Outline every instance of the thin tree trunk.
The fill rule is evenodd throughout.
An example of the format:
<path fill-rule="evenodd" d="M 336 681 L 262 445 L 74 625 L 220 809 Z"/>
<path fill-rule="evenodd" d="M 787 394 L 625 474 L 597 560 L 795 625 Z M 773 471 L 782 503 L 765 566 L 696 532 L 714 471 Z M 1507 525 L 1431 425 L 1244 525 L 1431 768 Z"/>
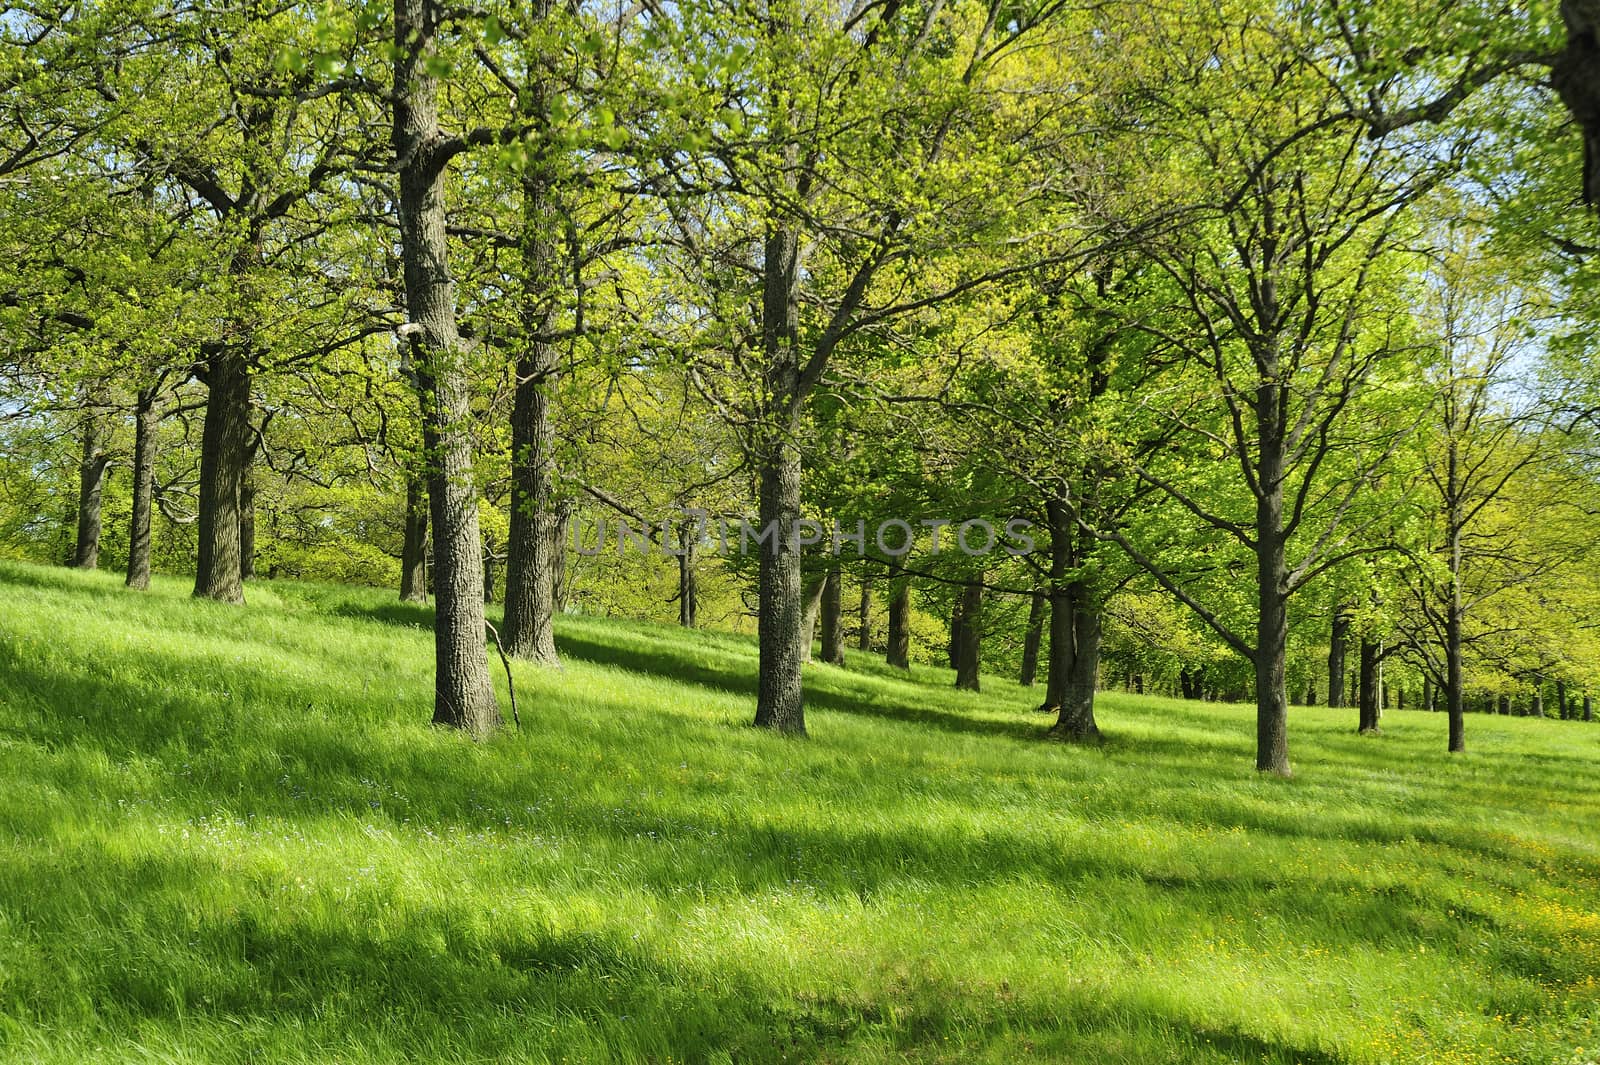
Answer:
<path fill-rule="evenodd" d="M 842 614 L 842 574 L 836 565 L 828 571 L 824 584 L 821 608 L 821 629 L 822 661 L 831 664 L 844 665 L 844 634 Z"/>
<path fill-rule="evenodd" d="M 698 587 L 697 565 L 699 545 L 695 538 L 698 527 L 685 531 L 680 537 L 678 564 L 679 579 L 678 583 L 679 625 L 686 628 L 697 627 Z"/>
<path fill-rule="evenodd" d="M 770 530 L 775 542 L 761 547 L 759 571 L 759 608 L 758 625 L 759 673 L 756 725 L 787 734 L 805 734 L 801 666 L 810 659 L 812 626 L 808 617 L 812 594 L 802 595 L 801 548 L 794 530 L 800 511 L 801 464 L 797 448 L 786 438 L 775 443 L 762 463 L 759 519 L 763 529 Z M 815 601 L 820 602 L 821 581 L 815 584 Z"/>
<path fill-rule="evenodd" d="M 1448 435 L 1446 483 L 1446 501 L 1449 557 L 1448 561 L 1449 585 L 1445 607 L 1446 707 L 1448 722 L 1448 753 L 1465 752 L 1464 731 L 1465 698 L 1463 688 L 1463 630 L 1465 610 L 1461 589 L 1462 556 L 1461 533 L 1465 523 L 1461 510 L 1459 483 L 1459 455 L 1453 426 L 1446 426 L 1451 429 Z M 1507 703 L 1502 701 L 1502 713 L 1509 710 Z"/>
<path fill-rule="evenodd" d="M 1258 601 L 1257 643 L 1255 657 L 1255 689 L 1257 712 L 1257 770 L 1287 777 L 1291 772 L 1287 740 L 1286 664 L 1288 635 L 1287 600 L 1288 595 L 1284 537 L 1283 487 L 1284 436 L 1279 398 L 1279 384 L 1269 372 L 1257 388 L 1256 405 L 1261 444 L 1257 472 L 1257 511 L 1256 522 Z"/>
<path fill-rule="evenodd" d="M 246 353 L 230 346 L 209 357 L 203 377 L 208 390 L 203 424 L 197 521 L 198 549 L 194 596 L 232 603 L 243 603 L 240 506 L 242 486 L 250 452 L 251 437 L 250 366 Z M 246 268 L 236 264 L 235 273 Z"/>
<path fill-rule="evenodd" d="M 871 625 L 872 591 L 869 579 L 863 574 L 860 584 L 860 597 L 858 603 L 858 638 L 857 645 L 859 650 L 866 652 L 871 651 Z"/>
<path fill-rule="evenodd" d="M 962 616 L 963 605 L 961 599 L 957 598 L 952 602 L 950 621 L 948 627 L 946 654 L 947 666 L 952 669 L 958 668 L 959 652 L 962 636 L 963 614 Z"/>
<path fill-rule="evenodd" d="M 429 494 L 434 540 L 436 679 L 433 721 L 479 736 L 492 732 L 503 720 L 488 674 L 481 563 L 482 550 L 472 466 L 470 380 L 457 327 L 454 288 L 448 257 L 444 179 L 448 158 L 435 155 L 442 138 L 437 109 L 437 79 L 429 69 L 436 52 L 435 33 L 444 14 L 437 0 L 395 0 L 394 147 L 398 171 L 400 235 L 403 258 L 411 360 L 421 400 L 424 447 L 429 459 Z"/>
<path fill-rule="evenodd" d="M 961 600 L 959 633 L 956 651 L 956 688 L 976 692 L 980 690 L 980 673 L 983 597 L 983 585 L 977 581 L 968 581 L 964 587 Z"/>
<path fill-rule="evenodd" d="M 802 664 L 812 662 L 826 584 L 825 574 L 817 574 L 803 581 L 801 609 L 801 647 L 800 652 Z"/>
<path fill-rule="evenodd" d="M 573 506 L 571 499 L 564 499 L 558 504 L 556 519 L 551 530 L 552 544 L 549 557 L 552 592 L 552 607 L 555 614 L 566 612 L 569 590 L 566 549 Z"/>
<path fill-rule="evenodd" d="M 1344 607 L 1340 606 L 1335 608 L 1331 627 L 1328 662 L 1328 708 L 1342 708 L 1344 704 L 1346 667 L 1346 646 L 1351 619 Z"/>
<path fill-rule="evenodd" d="M 889 565 L 890 596 L 888 612 L 888 628 L 886 638 L 886 661 L 889 666 L 901 669 L 909 669 L 909 643 L 910 579 L 901 575 L 901 564 L 898 558 L 893 558 Z"/>
<path fill-rule="evenodd" d="M 1540 718 L 1544 718 L 1544 709 L 1542 692 L 1539 688 L 1535 688 L 1532 697 L 1530 705 L 1529 716 Z"/>
<path fill-rule="evenodd" d="M 100 416 L 97 412 L 85 409 L 82 420 L 82 447 L 80 463 L 75 547 L 72 564 L 77 568 L 93 570 L 98 567 L 102 526 L 102 503 L 105 480 L 110 457 L 105 449 Z"/>
<path fill-rule="evenodd" d="M 240 503 L 240 577 L 242 582 L 254 579 L 256 570 L 256 489 L 254 471 L 247 467 L 241 486 Z"/>
<path fill-rule="evenodd" d="M 1582 701 L 1582 720 L 1585 722 L 1593 722 L 1593 717 L 1592 696 L 1588 694 L 1584 694 Z"/>
<path fill-rule="evenodd" d="M 400 590 L 400 599 L 405 602 L 426 603 L 428 599 L 427 584 L 427 536 L 428 524 L 426 491 L 423 482 L 418 477 L 408 476 Z"/>
<path fill-rule="evenodd" d="M 1038 668 L 1038 659 L 1043 629 L 1047 600 L 1043 594 L 1036 592 L 1030 597 L 1029 614 L 1025 631 L 1019 682 L 1022 687 L 1032 687 L 1036 683 Z"/>
<path fill-rule="evenodd" d="M 156 407 L 158 396 L 155 387 L 139 391 L 135 411 L 133 479 L 128 564 L 125 586 L 137 590 L 147 590 L 150 584 L 154 479 L 159 419 Z"/>
<path fill-rule="evenodd" d="M 1570 720 L 1570 715 L 1569 703 L 1567 696 L 1565 681 L 1557 681 L 1557 701 L 1559 717 L 1562 720 Z"/>

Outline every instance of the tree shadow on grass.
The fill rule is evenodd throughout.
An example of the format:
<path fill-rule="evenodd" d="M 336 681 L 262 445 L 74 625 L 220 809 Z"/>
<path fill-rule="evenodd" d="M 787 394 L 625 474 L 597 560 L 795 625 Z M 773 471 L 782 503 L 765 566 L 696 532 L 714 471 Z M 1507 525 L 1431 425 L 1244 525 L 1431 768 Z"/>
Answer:
<path fill-rule="evenodd" d="M 345 601 L 324 612 L 329 615 L 346 618 L 375 621 L 380 623 L 410 628 L 432 629 L 435 621 L 435 608 L 430 605 L 397 601 L 380 604 L 365 604 Z"/>
<path fill-rule="evenodd" d="M 243 883 L 206 858 L 82 837 L 18 853 L 0 874 L 31 946 L 8 970 L 7 1000 L 18 1032 L 36 1024 L 43 1044 L 63 1036 L 111 1047 L 133 1041 L 215 1061 L 276 1060 L 514 1060 L 548 1057 L 579 1061 L 654 1060 L 769 1062 L 845 1060 L 887 1044 L 908 1059 L 993 1056 L 1014 1060 L 1137 1060 L 1146 1065 L 1246 1061 L 1275 1065 L 1344 1065 L 1339 1054 L 1272 1035 L 1202 1021 L 1144 994 L 1133 975 L 1126 991 L 1036 985 L 1017 989 L 931 975 L 850 979 L 842 992 L 824 967 L 814 988 L 761 975 L 758 960 L 703 955 L 696 961 L 666 956 L 623 921 L 600 916 L 578 920 L 537 916 L 539 907 L 470 914 L 446 897 L 419 896 L 415 881 L 372 879 L 345 895 L 346 919 L 326 920 L 326 897 L 307 905 L 297 869 L 259 870 Z M 928 957 L 913 946 L 882 957 L 885 963 L 929 974 Z M 59 994 L 63 967 L 71 974 L 72 995 Z M 553 915 L 560 898 L 538 900 Z"/>
<path fill-rule="evenodd" d="M 820 666 L 806 671 L 805 701 L 808 708 L 851 715 L 874 717 L 964 734 L 1029 739 L 1041 738 L 1045 730 L 1039 722 L 1022 720 L 1016 722 L 976 717 L 910 700 L 918 683 L 909 679 L 872 678 L 876 685 L 903 689 L 870 696 L 860 691 L 861 676 Z M 677 646 L 641 646 L 639 640 L 610 644 L 583 633 L 556 633 L 558 652 L 574 659 L 754 698 L 759 682 L 754 659 L 727 651 Z"/>

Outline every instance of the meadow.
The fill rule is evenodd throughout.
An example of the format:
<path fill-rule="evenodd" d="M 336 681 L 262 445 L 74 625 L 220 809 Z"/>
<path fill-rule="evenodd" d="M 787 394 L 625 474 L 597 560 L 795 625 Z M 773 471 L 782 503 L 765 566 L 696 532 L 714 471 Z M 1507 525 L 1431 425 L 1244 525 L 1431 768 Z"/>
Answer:
<path fill-rule="evenodd" d="M 809 740 L 788 740 L 749 727 L 757 665 L 750 640 L 601 618 L 558 618 L 562 672 L 517 667 L 522 727 L 479 745 L 431 726 L 431 615 L 380 590 L 283 582 L 252 583 L 244 609 L 188 598 L 189 581 L 158 578 L 150 594 L 127 593 L 113 575 L 0 563 L 0 1059 L 9 1062 L 979 1062 L 1572 1063 L 1600 1059 L 1600 725 L 1469 715 L 1467 754 L 1446 756 L 1443 714 L 1391 710 L 1380 737 L 1356 736 L 1354 710 L 1294 709 L 1291 781 L 1254 774 L 1252 708 L 1105 693 L 1100 747 L 1047 743 L 1035 693 L 988 675 L 981 695 L 953 691 L 947 671 L 918 667 L 909 678 L 854 650 L 846 667 L 807 666 Z"/>

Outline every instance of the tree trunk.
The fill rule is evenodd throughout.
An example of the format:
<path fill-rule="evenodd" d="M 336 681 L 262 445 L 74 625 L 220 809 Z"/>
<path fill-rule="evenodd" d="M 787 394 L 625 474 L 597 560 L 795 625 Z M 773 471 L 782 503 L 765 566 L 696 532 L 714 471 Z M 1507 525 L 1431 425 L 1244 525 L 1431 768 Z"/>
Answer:
<path fill-rule="evenodd" d="M 886 661 L 889 666 L 901 669 L 909 669 L 909 632 L 910 586 L 909 578 L 900 575 L 901 562 L 896 558 L 891 560 L 889 568 L 890 594 L 886 640 Z"/>
<path fill-rule="evenodd" d="M 1561 720 L 1570 720 L 1570 715 L 1569 703 L 1567 696 L 1565 681 L 1557 681 L 1557 695 L 1558 715 Z"/>
<path fill-rule="evenodd" d="M 698 558 L 698 526 L 684 528 L 680 535 L 678 562 L 678 585 L 679 625 L 686 628 L 695 628 L 697 624 L 698 590 L 697 562 Z"/>
<path fill-rule="evenodd" d="M 426 603 L 428 599 L 427 584 L 427 531 L 428 527 L 426 491 L 423 482 L 415 476 L 408 476 L 400 590 L 400 599 L 405 602 Z"/>
<path fill-rule="evenodd" d="M 1512 712 L 1512 701 L 1509 695 L 1499 695 L 1497 703 L 1492 701 L 1488 709 L 1492 712 L 1497 712 L 1499 716 L 1510 716 Z"/>
<path fill-rule="evenodd" d="M 1358 731 L 1363 734 L 1379 732 L 1378 654 L 1380 650 L 1375 642 L 1363 638 L 1360 643 L 1360 674 L 1358 694 Z"/>
<path fill-rule="evenodd" d="M 1047 499 L 1045 508 L 1050 535 L 1050 574 L 1047 588 L 1049 637 L 1047 652 L 1046 693 L 1042 711 L 1057 711 L 1057 719 L 1048 732 L 1051 737 L 1077 742 L 1098 739 L 1099 732 L 1093 711 L 1097 684 L 1101 634 L 1100 612 L 1091 588 L 1081 579 L 1068 579 L 1078 562 L 1079 534 L 1069 509 L 1063 500 Z"/>
<path fill-rule="evenodd" d="M 1255 689 L 1257 713 L 1257 770 L 1288 777 L 1291 773 L 1287 741 L 1286 661 L 1288 636 L 1286 551 L 1283 532 L 1283 480 L 1284 436 L 1277 382 L 1269 372 L 1257 389 L 1256 406 L 1261 443 L 1257 472 L 1256 548 L 1258 593 L 1258 617 L 1255 656 Z"/>
<path fill-rule="evenodd" d="M 558 218 L 550 183 L 543 175 L 531 174 L 523 180 L 522 285 L 520 319 L 523 336 L 516 366 L 516 384 L 512 422 L 512 493 L 506 573 L 504 641 L 507 653 L 546 665 L 560 665 L 553 632 L 555 550 L 562 548 L 555 531 L 559 511 L 554 501 L 555 437 L 552 391 L 559 377 L 560 363 L 556 347 L 545 340 L 554 315 L 549 293 L 560 265 L 554 240 Z M 542 86 L 535 90 L 542 109 Z"/>
<path fill-rule="evenodd" d="M 157 389 L 149 388 L 139 391 L 135 410 L 133 478 L 128 561 L 126 587 L 137 590 L 147 590 L 150 584 L 155 460 L 158 443 Z"/>
<path fill-rule="evenodd" d="M 1432 712 L 1435 708 L 1434 693 L 1431 678 L 1426 676 L 1423 679 L 1422 702 L 1422 709 Z"/>
<path fill-rule="evenodd" d="M 240 574 L 241 582 L 248 581 L 254 578 L 256 569 L 256 531 L 255 510 L 256 490 L 254 473 L 248 466 L 241 483 L 240 506 Z"/>
<path fill-rule="evenodd" d="M 198 548 L 194 596 L 232 603 L 243 603 L 240 505 L 242 488 L 251 448 L 250 364 L 246 353 L 230 346 L 207 358 L 204 379 L 208 391 L 203 424 L 197 518 Z"/>
<path fill-rule="evenodd" d="M 486 605 L 491 604 L 495 601 L 496 562 L 492 554 L 487 549 L 482 556 L 482 587 L 483 601 Z"/>
<path fill-rule="evenodd" d="M 960 607 L 960 621 L 956 652 L 956 671 L 955 688 L 976 692 L 980 690 L 980 673 L 983 599 L 983 585 L 977 581 L 968 581 L 964 587 Z"/>
<path fill-rule="evenodd" d="M 797 526 L 801 507 L 802 462 L 796 439 L 801 401 L 799 355 L 799 241 L 795 232 L 777 227 L 769 232 L 763 248 L 762 295 L 762 339 L 765 364 L 764 391 L 768 398 L 761 412 L 759 464 L 759 522 L 771 541 L 760 548 L 758 637 L 759 677 L 755 725 L 799 736 L 805 733 L 802 665 L 810 656 L 809 630 L 802 631 L 805 609 L 802 599 L 802 547 Z"/>
<path fill-rule="evenodd" d="M 557 614 L 565 612 L 568 600 L 569 589 L 566 550 L 573 505 L 571 499 L 564 499 L 557 507 L 557 519 L 552 529 L 552 545 L 550 557 L 553 611 Z"/>
<path fill-rule="evenodd" d="M 961 599 L 957 598 L 953 601 L 948 629 L 947 650 L 947 667 L 954 669 L 958 668 L 959 656 L 959 651 L 961 643 L 963 618 L 962 613 L 963 605 Z"/>
<path fill-rule="evenodd" d="M 1448 753 L 1464 753 L 1463 628 L 1465 610 L 1460 587 L 1462 560 L 1460 533 L 1463 526 L 1458 499 L 1458 458 L 1455 436 L 1451 433 L 1447 450 L 1447 480 L 1446 497 L 1450 583 L 1445 607 L 1446 709 L 1448 720 Z"/>
<path fill-rule="evenodd" d="M 1543 698 L 1541 689 L 1535 688 L 1532 697 L 1530 707 L 1529 716 L 1543 718 L 1544 714 Z"/>
<path fill-rule="evenodd" d="M 1030 598 L 1030 607 L 1024 639 L 1019 684 L 1024 687 L 1033 687 L 1037 678 L 1039 652 L 1042 636 L 1047 599 L 1043 594 L 1036 592 Z"/>
<path fill-rule="evenodd" d="M 1344 607 L 1336 607 L 1331 626 L 1328 662 L 1328 708 L 1340 708 L 1344 706 L 1346 666 L 1346 646 L 1351 619 Z"/>
<path fill-rule="evenodd" d="M 760 547 L 758 640 L 759 652 L 759 674 L 756 725 L 787 734 L 805 734 L 802 685 L 802 664 L 810 659 L 813 611 L 809 603 L 820 603 L 821 580 L 814 582 L 815 591 L 802 594 L 801 548 L 794 530 L 800 511 L 801 466 L 799 453 L 793 442 L 785 438 L 774 444 L 762 463 L 759 518 L 763 529 L 770 529 L 775 541 Z"/>
<path fill-rule="evenodd" d="M 105 450 L 100 416 L 97 412 L 85 409 L 82 420 L 82 447 L 80 465 L 75 547 L 72 564 L 78 569 L 97 569 L 102 535 L 102 507 L 103 493 L 110 457 Z"/>
<path fill-rule="evenodd" d="M 472 459 L 470 378 L 457 327 L 453 281 L 448 260 L 444 179 L 448 158 L 435 156 L 442 138 L 437 109 L 437 79 L 429 68 L 435 54 L 435 33 L 444 14 L 436 0 L 395 0 L 395 56 L 393 145 L 398 169 L 400 235 L 404 270 L 411 361 L 420 395 L 434 541 L 436 679 L 433 721 L 481 737 L 496 729 L 503 719 L 488 674 L 481 566 L 482 551 Z"/>
<path fill-rule="evenodd" d="M 871 624 L 872 594 L 871 585 L 868 578 L 863 574 L 860 584 L 860 597 L 858 603 L 858 649 L 864 652 L 871 652 Z"/>
<path fill-rule="evenodd" d="M 824 584 L 821 608 L 821 639 L 822 661 L 836 665 L 844 665 L 844 634 L 842 618 L 842 578 L 840 569 L 836 566 L 828 571 Z"/>
<path fill-rule="evenodd" d="M 1582 702 L 1582 720 L 1585 722 L 1593 722 L 1592 695 L 1584 694 Z"/>
<path fill-rule="evenodd" d="M 1089 590 L 1080 583 L 1068 600 L 1072 603 L 1072 653 L 1059 703 L 1060 711 L 1057 722 L 1051 727 L 1051 734 L 1059 738 L 1081 741 L 1098 739 L 1100 735 L 1094 713 L 1101 640 L 1101 615 L 1098 608 L 1090 605 Z"/>
<path fill-rule="evenodd" d="M 808 663 L 812 661 L 826 585 L 826 576 L 819 574 L 802 581 L 801 626 L 801 663 Z"/>

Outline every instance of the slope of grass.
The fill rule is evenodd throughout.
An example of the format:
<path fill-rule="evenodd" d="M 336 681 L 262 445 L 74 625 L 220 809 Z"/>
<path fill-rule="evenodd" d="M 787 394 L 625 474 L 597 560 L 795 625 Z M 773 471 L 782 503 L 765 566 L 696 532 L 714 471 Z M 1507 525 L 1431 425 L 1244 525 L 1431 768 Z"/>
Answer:
<path fill-rule="evenodd" d="M 517 673 L 524 728 L 477 746 L 428 726 L 432 657 L 427 615 L 378 591 L 286 584 L 254 586 L 244 610 L 189 600 L 176 580 L 130 595 L 112 577 L 0 563 L 0 1060 L 24 1062 L 894 1062 L 1584 1062 L 1600 1035 L 1600 725 L 1471 717 L 1467 756 L 1447 759 L 1439 715 L 1390 713 L 1384 737 L 1356 737 L 1352 712 L 1294 712 L 1295 780 L 1261 780 L 1251 772 L 1249 709 L 1106 694 L 1100 711 L 1110 742 L 1091 750 L 1044 743 L 1029 693 L 990 677 L 980 696 L 956 693 L 938 670 L 899 678 L 864 657 L 807 673 L 812 739 L 789 742 L 745 727 L 754 696 L 754 648 L 735 638 L 595 619 L 561 619 L 565 671 Z"/>

